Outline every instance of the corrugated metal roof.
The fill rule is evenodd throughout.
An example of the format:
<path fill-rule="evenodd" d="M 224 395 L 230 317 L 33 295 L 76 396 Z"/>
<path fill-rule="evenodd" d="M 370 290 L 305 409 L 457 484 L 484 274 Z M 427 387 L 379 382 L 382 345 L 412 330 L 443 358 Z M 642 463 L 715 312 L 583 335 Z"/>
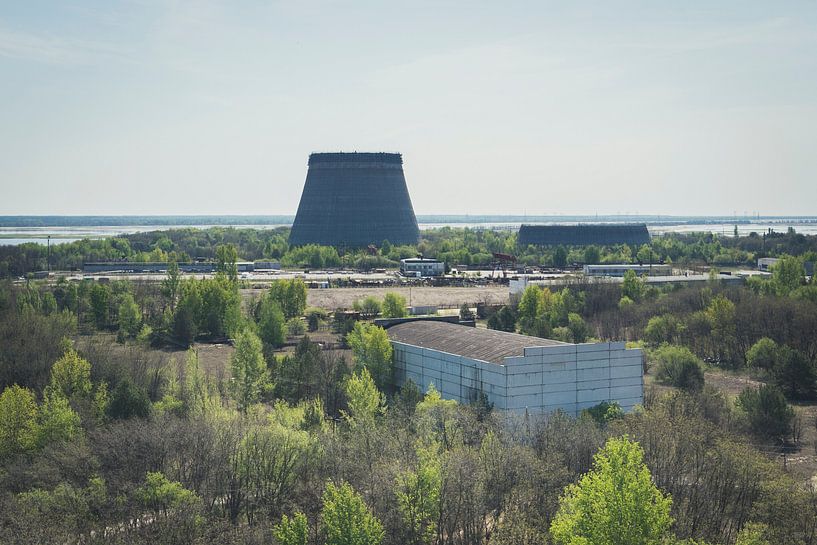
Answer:
<path fill-rule="evenodd" d="M 494 330 L 470 327 L 451 323 L 426 321 L 414 321 L 391 326 L 387 331 L 390 339 L 397 342 L 463 356 L 474 359 L 503 365 L 505 357 L 524 355 L 524 348 L 529 347 L 562 345 L 566 344 L 559 341 Z"/>

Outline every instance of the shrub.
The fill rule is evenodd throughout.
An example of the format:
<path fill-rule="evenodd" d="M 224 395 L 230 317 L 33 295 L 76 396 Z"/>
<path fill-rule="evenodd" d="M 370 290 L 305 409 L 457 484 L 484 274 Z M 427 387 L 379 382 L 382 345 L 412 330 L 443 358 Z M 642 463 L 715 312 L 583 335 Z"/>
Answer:
<path fill-rule="evenodd" d="M 659 316 L 655 316 L 650 319 L 645 329 L 644 336 L 644 340 L 649 344 L 653 346 L 658 346 L 664 343 L 673 343 L 677 341 L 683 325 L 677 317 L 671 314 L 666 314 Z"/>
<path fill-rule="evenodd" d="M 136 386 L 128 379 L 125 379 L 120 382 L 111 395 L 111 401 L 109 407 L 109 414 L 112 418 L 119 419 L 127 419 L 135 416 L 142 417 L 146 417 L 150 414 L 151 404 L 146 392 L 142 389 Z"/>
<path fill-rule="evenodd" d="M 303 335 L 306 330 L 306 326 L 303 321 L 299 318 L 295 317 L 295 318 L 288 319 L 286 323 L 288 335 L 292 336 Z"/>
<path fill-rule="evenodd" d="M 671 345 L 664 345 L 652 352 L 652 358 L 657 367 L 656 380 L 688 391 L 700 391 L 704 384 L 704 376 L 700 361 L 688 348 Z"/>
<path fill-rule="evenodd" d="M 776 385 L 762 385 L 757 388 L 750 387 L 743 390 L 737 399 L 736 404 L 747 416 L 750 429 L 757 435 L 769 438 L 778 438 L 782 441 L 791 436 L 794 417 L 794 411 L 787 403 L 782 391 Z"/>
<path fill-rule="evenodd" d="M 403 318 L 406 314 L 406 301 L 404 297 L 396 293 L 389 292 L 385 294 L 382 306 L 382 313 L 385 318 Z"/>
<path fill-rule="evenodd" d="M 746 358 L 748 366 L 764 370 L 770 372 L 775 366 L 779 357 L 779 346 L 771 339 L 764 337 L 757 341 L 746 353 Z"/>

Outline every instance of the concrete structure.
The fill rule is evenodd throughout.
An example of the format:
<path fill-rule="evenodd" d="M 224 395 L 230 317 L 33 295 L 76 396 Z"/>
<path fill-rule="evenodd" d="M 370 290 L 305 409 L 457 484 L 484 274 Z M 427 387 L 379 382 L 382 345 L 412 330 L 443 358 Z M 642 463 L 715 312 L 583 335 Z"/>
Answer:
<path fill-rule="evenodd" d="M 593 245 L 606 246 L 622 244 L 635 245 L 649 244 L 650 236 L 645 224 L 580 224 L 576 225 L 521 225 L 518 235 L 518 246 L 532 245 L 541 246 L 580 246 Z"/>
<path fill-rule="evenodd" d="M 255 261 L 254 266 L 255 271 L 263 270 L 281 270 L 281 263 L 276 261 Z"/>
<path fill-rule="evenodd" d="M 515 334 L 439 322 L 415 321 L 394 325 L 387 330 L 394 349 L 395 375 L 397 384 L 401 385 L 410 379 L 424 391 L 433 383 L 443 397 L 465 403 L 475 400 L 482 392 L 495 409 L 549 413 L 558 410 L 575 415 L 604 401 L 617 403 L 627 412 L 643 402 L 643 367 L 641 349 L 627 350 L 623 342 L 572 344 Z"/>
<path fill-rule="evenodd" d="M 757 263 L 757 268 L 761 271 L 770 272 L 772 266 L 776 264 L 780 260 L 777 258 L 771 258 L 767 257 L 765 258 L 758 258 Z"/>
<path fill-rule="evenodd" d="M 419 230 L 407 188 L 402 166 L 402 155 L 394 153 L 315 153 L 309 156 L 309 167 L 300 203 L 291 231 L 289 241 L 294 246 L 313 244 L 352 248 L 366 247 L 371 244 L 378 245 L 387 240 L 396 245 L 418 243 Z"/>
<path fill-rule="evenodd" d="M 168 262 L 146 262 L 113 261 L 109 262 L 87 262 L 83 264 L 83 272 L 88 274 L 107 272 L 140 273 L 153 273 L 166 272 L 168 268 Z M 191 262 L 187 263 L 178 263 L 180 272 L 191 273 L 210 273 L 215 271 L 216 264 L 212 262 Z"/>
<path fill-rule="evenodd" d="M 583 271 L 586 276 L 604 276 L 623 277 L 628 270 L 632 270 L 639 276 L 645 275 L 650 276 L 668 276 L 672 274 L 672 268 L 670 265 L 656 264 L 600 264 L 596 265 L 584 265 Z"/>
<path fill-rule="evenodd" d="M 422 277 L 426 277 L 441 276 L 445 274 L 445 263 L 436 259 L 426 258 L 408 258 L 401 260 L 400 267 L 400 271 L 403 275 L 413 277 L 417 276 Z"/>

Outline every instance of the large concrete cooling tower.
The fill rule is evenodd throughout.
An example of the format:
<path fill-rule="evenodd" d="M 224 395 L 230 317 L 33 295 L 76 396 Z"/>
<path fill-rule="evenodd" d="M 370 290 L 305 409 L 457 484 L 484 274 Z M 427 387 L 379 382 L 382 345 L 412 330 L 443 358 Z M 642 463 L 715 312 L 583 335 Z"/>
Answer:
<path fill-rule="evenodd" d="M 291 245 L 298 246 L 312 243 L 340 247 L 364 247 L 370 244 L 380 245 L 385 239 L 394 244 L 416 244 L 419 238 L 419 231 L 402 168 L 402 155 L 392 153 L 312 153 L 309 158 L 309 167 L 302 195 L 289 240 Z"/>

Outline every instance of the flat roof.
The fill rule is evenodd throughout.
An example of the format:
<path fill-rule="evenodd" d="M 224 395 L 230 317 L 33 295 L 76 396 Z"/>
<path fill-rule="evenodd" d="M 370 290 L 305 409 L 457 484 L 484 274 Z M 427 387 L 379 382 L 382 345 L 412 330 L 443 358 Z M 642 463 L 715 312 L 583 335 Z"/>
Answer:
<path fill-rule="evenodd" d="M 405 258 L 400 261 L 406 263 L 443 263 L 440 260 L 432 258 Z"/>
<path fill-rule="evenodd" d="M 391 340 L 410 345 L 467 357 L 472 359 L 504 365 L 504 357 L 524 356 L 524 348 L 561 345 L 568 344 L 558 341 L 488 329 L 479 328 L 443 322 L 423 321 L 414 321 L 394 325 L 386 330 Z"/>

